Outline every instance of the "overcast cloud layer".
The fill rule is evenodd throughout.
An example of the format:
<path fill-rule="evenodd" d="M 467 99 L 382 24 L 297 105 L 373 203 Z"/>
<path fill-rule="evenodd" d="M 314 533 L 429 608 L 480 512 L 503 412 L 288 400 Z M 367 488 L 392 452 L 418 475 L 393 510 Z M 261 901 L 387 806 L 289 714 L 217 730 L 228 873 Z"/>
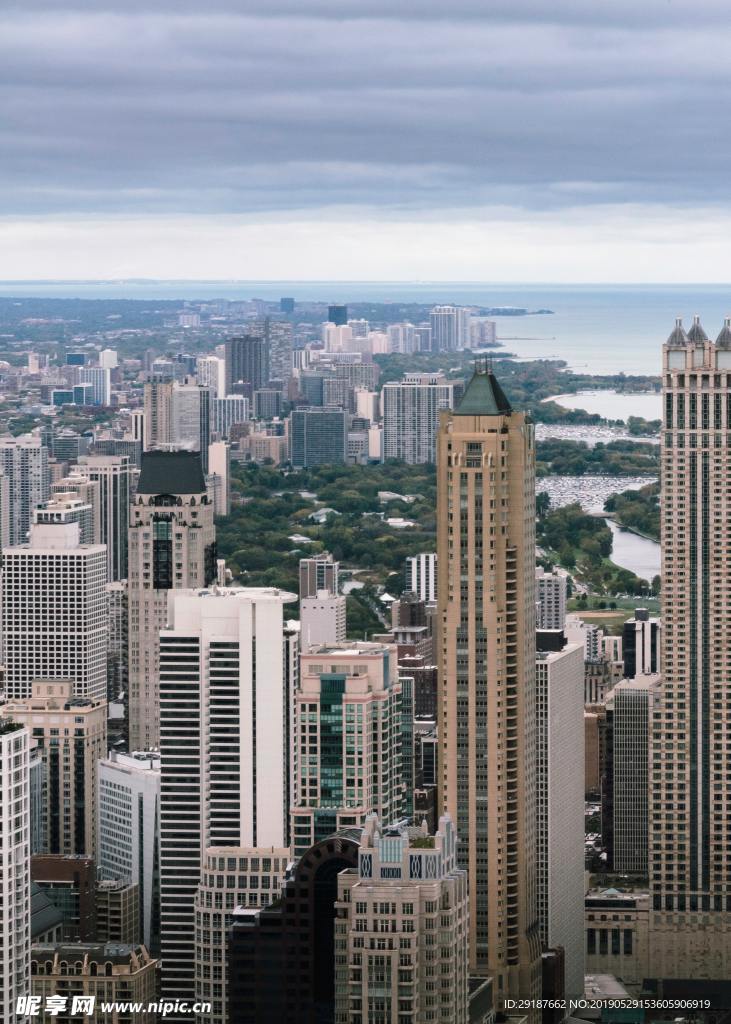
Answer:
<path fill-rule="evenodd" d="M 431 223 L 438 249 L 442 225 L 515 224 L 518 236 L 531 221 L 553 225 L 559 247 L 578 225 L 600 225 L 621 209 L 628 248 L 638 232 L 657 241 L 682 225 L 725 222 L 729 211 L 731 32 L 727 5 L 719 0 L 592 3 L 585 0 L 454 0 L 448 5 L 432 1 L 270 0 L 266 2 L 95 0 L 73 4 L 28 2 L 5 9 L 0 36 L 0 210 L 15 251 L 0 258 L 3 277 L 85 274 L 85 253 L 76 239 L 96 225 L 124 245 L 133 221 L 164 232 L 157 242 L 175 252 L 174 234 L 197 223 L 202 236 L 223 232 L 234 251 L 245 233 L 268 223 L 286 238 L 285 222 L 310 223 L 310 249 L 328 244 L 324 225 L 387 225 L 390 242 Z M 128 271 L 176 277 L 183 265 L 152 267 L 144 254 Z M 221 268 L 214 254 L 199 254 L 200 277 L 256 268 Z M 284 244 L 280 275 L 312 276 Z M 437 259 L 426 270 L 451 278 L 484 268 L 468 258 L 459 275 Z M 371 276 L 376 252 L 370 247 L 361 262 L 350 260 L 348 274 Z M 322 276 L 343 276 L 343 258 L 334 247 L 332 263 L 317 267 Z M 66 265 L 48 274 L 61 252 L 66 230 Z M 117 257 L 102 259 L 101 275 L 115 272 Z M 467 233 L 463 245 L 485 245 Z M 415 276 L 405 264 L 399 276 Z"/>

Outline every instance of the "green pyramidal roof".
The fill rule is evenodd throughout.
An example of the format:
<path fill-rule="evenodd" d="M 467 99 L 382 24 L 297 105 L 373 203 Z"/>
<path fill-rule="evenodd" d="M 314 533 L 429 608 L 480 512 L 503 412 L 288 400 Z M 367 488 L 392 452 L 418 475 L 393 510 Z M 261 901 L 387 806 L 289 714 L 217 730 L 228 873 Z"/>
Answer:
<path fill-rule="evenodd" d="M 459 405 L 455 411 L 456 415 L 504 415 L 513 412 L 510 404 L 492 370 L 488 368 L 484 370 L 480 369 L 476 370 L 466 389 Z"/>

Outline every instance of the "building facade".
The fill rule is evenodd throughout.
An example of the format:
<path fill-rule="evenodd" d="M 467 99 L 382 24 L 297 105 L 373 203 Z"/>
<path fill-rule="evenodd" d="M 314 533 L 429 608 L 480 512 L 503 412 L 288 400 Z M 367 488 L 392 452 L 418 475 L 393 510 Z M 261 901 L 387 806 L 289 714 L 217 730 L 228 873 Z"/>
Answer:
<path fill-rule="evenodd" d="M 498 1007 L 507 996 L 539 997 L 541 984 L 540 943 L 537 914 L 536 821 L 535 648 L 535 538 L 534 429 L 524 414 L 514 412 L 491 370 L 477 369 L 456 411 L 442 413 L 437 453 L 438 595 L 438 656 L 441 753 L 440 812 L 452 815 L 461 841 L 457 858 L 470 877 L 470 970 L 493 975 Z"/>
<path fill-rule="evenodd" d="M 31 908 L 30 877 L 30 815 L 29 730 L 20 722 L 0 718 L 0 894 L 2 909 L 0 916 L 0 1019 L 11 1022 L 15 1017 L 17 998 L 28 995 L 30 988 L 30 930 Z"/>
<path fill-rule="evenodd" d="M 440 411 L 452 409 L 454 401 L 454 387 L 441 374 L 409 374 L 400 382 L 385 383 L 381 393 L 381 400 L 383 420 L 383 449 L 384 459 L 393 458 L 411 464 L 434 463 L 436 455 L 436 438 Z"/>
<path fill-rule="evenodd" d="M 468 1024 L 468 900 L 466 871 L 457 867 L 457 838 L 451 818 L 441 817 L 436 835 L 428 836 L 426 830 L 382 831 L 374 814 L 368 817 L 358 849 L 358 867 L 339 873 L 335 929 L 335 1024 L 359 1024 L 382 1021 L 391 1024 L 431 1022 L 438 1024 Z"/>
<path fill-rule="evenodd" d="M 437 599 L 437 553 L 428 552 L 410 556 L 406 560 L 405 583 L 405 589 L 416 594 L 421 601 L 429 603 L 435 603 Z"/>
<path fill-rule="evenodd" d="M 212 504 L 209 499 L 199 453 L 152 451 L 145 453 L 134 502 L 130 508 L 128 597 L 129 607 L 129 736 L 131 750 L 147 750 L 159 746 L 159 684 L 158 671 L 159 633 L 167 621 L 168 591 L 211 584 L 216 579 L 216 554 Z"/>
<path fill-rule="evenodd" d="M 50 476 L 48 461 L 48 450 L 36 436 L 26 435 L 18 437 L 0 439 L 0 468 L 8 483 L 8 510 L 0 509 L 0 514 L 8 518 L 8 544 L 15 545 L 25 543 L 32 521 L 32 514 L 35 507 L 49 498 Z"/>

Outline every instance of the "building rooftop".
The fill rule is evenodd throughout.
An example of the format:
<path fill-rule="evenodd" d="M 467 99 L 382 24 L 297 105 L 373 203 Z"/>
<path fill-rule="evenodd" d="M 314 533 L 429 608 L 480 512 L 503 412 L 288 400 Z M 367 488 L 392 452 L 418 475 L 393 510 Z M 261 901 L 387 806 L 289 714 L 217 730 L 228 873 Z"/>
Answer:
<path fill-rule="evenodd" d="M 206 485 L 199 452 L 181 451 L 153 451 L 143 453 L 141 471 L 137 490 L 137 494 L 206 494 Z"/>
<path fill-rule="evenodd" d="M 466 388 L 463 396 L 455 412 L 458 415 L 508 415 L 512 412 L 512 408 L 491 368 L 482 368 L 478 366 Z"/>

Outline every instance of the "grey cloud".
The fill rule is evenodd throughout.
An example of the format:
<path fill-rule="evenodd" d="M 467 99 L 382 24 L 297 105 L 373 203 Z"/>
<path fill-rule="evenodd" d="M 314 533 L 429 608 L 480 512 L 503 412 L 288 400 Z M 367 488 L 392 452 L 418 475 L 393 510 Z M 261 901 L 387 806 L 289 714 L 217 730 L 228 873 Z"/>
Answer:
<path fill-rule="evenodd" d="M 431 0 L 361 3 L 312 0 L 237 3 L 213 0 L 202 13 L 199 3 L 83 2 L 62 5 L 32 1 L 9 9 L 0 41 L 0 213 L 241 212 L 352 206 L 391 211 L 507 205 L 536 209 L 596 202 L 725 203 L 730 147 L 724 132 L 731 90 L 727 11 L 722 3 L 663 2 L 591 4 L 578 0 L 509 3 L 456 0 L 448 8 Z"/>

